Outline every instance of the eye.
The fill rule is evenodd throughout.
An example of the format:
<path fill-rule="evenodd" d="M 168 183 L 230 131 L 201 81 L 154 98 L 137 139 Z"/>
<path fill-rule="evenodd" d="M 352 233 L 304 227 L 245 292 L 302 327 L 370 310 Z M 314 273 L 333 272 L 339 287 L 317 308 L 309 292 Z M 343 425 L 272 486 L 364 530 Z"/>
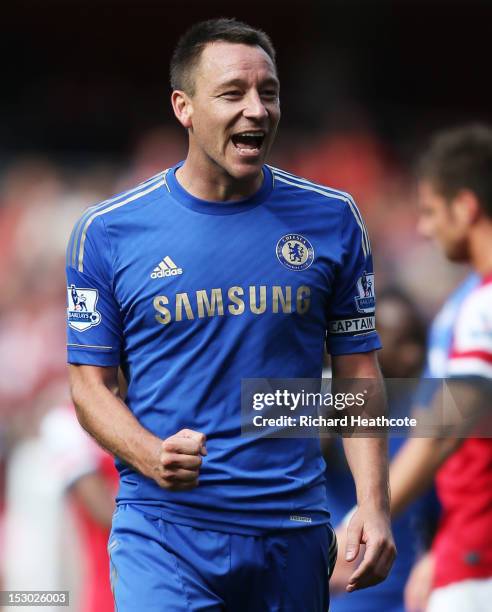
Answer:
<path fill-rule="evenodd" d="M 273 89 L 266 89 L 268 90 L 264 90 L 261 92 L 261 96 L 264 98 L 270 99 L 274 99 L 278 97 L 278 91 Z"/>
<path fill-rule="evenodd" d="M 228 99 L 236 99 L 242 95 L 241 91 L 237 90 L 230 90 L 221 94 L 220 98 L 221 97 Z"/>

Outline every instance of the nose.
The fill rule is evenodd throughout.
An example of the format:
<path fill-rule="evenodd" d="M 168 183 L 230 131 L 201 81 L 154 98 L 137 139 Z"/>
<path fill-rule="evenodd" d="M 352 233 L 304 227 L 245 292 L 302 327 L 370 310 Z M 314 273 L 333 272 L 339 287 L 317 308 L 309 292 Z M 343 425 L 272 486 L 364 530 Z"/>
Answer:
<path fill-rule="evenodd" d="M 252 118 L 257 120 L 266 118 L 268 116 L 268 112 L 259 94 L 256 90 L 251 90 L 248 95 L 245 99 L 246 103 L 243 111 L 243 115 L 248 118 Z"/>

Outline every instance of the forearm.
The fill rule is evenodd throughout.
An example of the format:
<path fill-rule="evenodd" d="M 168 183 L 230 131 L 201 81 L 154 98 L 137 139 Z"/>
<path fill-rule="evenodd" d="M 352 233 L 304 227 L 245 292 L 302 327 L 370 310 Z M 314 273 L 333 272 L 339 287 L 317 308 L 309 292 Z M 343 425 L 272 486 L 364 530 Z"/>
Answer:
<path fill-rule="evenodd" d="M 354 479 L 358 505 L 368 504 L 389 512 L 389 489 L 387 441 L 385 437 L 373 438 L 344 438 L 343 441 L 345 453 Z"/>
<path fill-rule="evenodd" d="M 161 440 L 142 426 L 140 424 L 125 404 L 116 394 L 116 388 L 111 389 L 102 382 L 79 380 L 72 376 L 71 385 L 72 397 L 76 408 L 77 416 L 82 427 L 104 448 L 145 475 L 152 478 L 152 466 L 158 462 Z"/>
<path fill-rule="evenodd" d="M 389 513 L 388 458 L 386 437 L 381 435 L 377 437 L 359 437 L 360 431 L 355 435 L 351 435 L 343 438 L 345 454 L 355 482 L 358 506 L 349 521 L 346 530 L 347 537 L 345 551 L 345 560 L 352 563 L 357 557 L 361 544 L 365 545 L 364 559 L 350 577 L 346 586 L 348 592 L 380 583 L 386 577 L 392 565 L 396 552 L 390 526 Z M 358 354 L 337 356 L 332 359 L 334 380 L 335 385 L 340 380 L 348 381 L 348 387 L 361 385 L 367 400 L 364 406 L 365 415 L 375 416 L 385 413 L 386 403 L 382 380 L 375 354 L 375 352 Z"/>
<path fill-rule="evenodd" d="M 377 437 L 360 437 L 364 430 L 358 430 L 355 435 L 348 437 L 343 437 L 344 451 L 355 482 L 358 505 L 366 502 L 389 512 L 388 455 L 387 439 L 383 432 L 379 433 Z M 374 352 L 369 354 L 351 355 L 337 357 L 333 364 L 334 384 L 336 388 L 340 385 L 343 390 L 349 389 L 353 386 L 357 390 L 363 390 L 367 399 L 364 408 L 365 416 L 376 417 L 386 413 L 386 400 L 383 382 Z M 347 408 L 347 413 L 355 409 Z"/>
<path fill-rule="evenodd" d="M 442 464 L 456 449 L 461 441 L 454 438 L 409 438 L 392 462 L 390 472 L 391 498 L 391 515 L 395 516 L 404 510 L 431 486 L 436 473 Z"/>
<path fill-rule="evenodd" d="M 351 591 L 376 584 L 385 579 L 393 563 L 396 551 L 391 531 L 389 512 L 388 466 L 386 442 L 385 438 L 350 438 L 344 440 L 346 454 L 355 480 L 357 495 L 357 506 L 346 528 L 345 561 L 351 563 L 356 560 L 363 544 L 363 559 L 347 580 L 346 591 Z"/>
<path fill-rule="evenodd" d="M 91 473 L 83 476 L 74 483 L 71 488 L 71 494 L 81 503 L 92 518 L 95 521 L 100 525 L 107 528 L 111 527 L 112 516 L 114 509 L 114 496 L 102 476 L 98 473 Z"/>

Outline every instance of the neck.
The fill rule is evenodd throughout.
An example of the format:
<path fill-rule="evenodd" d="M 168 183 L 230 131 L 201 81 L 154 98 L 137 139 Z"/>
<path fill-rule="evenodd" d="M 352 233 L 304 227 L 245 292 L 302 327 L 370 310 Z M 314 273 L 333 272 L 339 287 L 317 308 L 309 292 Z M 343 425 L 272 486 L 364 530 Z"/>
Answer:
<path fill-rule="evenodd" d="M 492 274 L 492 220 L 487 220 L 476 227 L 470 241 L 470 258 L 473 268 L 482 276 L 487 276 Z"/>
<path fill-rule="evenodd" d="M 242 179 L 238 179 L 232 176 L 212 160 L 197 159 L 190 151 L 184 163 L 176 173 L 176 177 L 181 186 L 192 195 L 203 200 L 225 202 L 239 200 L 252 196 L 260 189 L 263 181 L 263 175 L 262 170 L 252 176 Z"/>

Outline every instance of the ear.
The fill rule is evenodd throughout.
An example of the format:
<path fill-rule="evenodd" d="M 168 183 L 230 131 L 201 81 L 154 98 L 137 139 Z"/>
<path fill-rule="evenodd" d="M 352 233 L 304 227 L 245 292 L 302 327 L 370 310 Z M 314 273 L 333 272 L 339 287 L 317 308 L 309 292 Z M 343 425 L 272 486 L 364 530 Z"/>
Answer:
<path fill-rule="evenodd" d="M 453 205 L 457 218 L 465 225 L 470 226 L 477 222 L 481 214 L 481 209 L 479 201 L 476 195 L 473 191 L 466 189 L 462 189 L 453 200 Z"/>
<path fill-rule="evenodd" d="M 188 129 L 192 127 L 192 115 L 193 111 L 191 98 L 183 91 L 179 90 L 173 90 L 171 97 L 171 102 L 175 116 L 184 128 Z"/>

